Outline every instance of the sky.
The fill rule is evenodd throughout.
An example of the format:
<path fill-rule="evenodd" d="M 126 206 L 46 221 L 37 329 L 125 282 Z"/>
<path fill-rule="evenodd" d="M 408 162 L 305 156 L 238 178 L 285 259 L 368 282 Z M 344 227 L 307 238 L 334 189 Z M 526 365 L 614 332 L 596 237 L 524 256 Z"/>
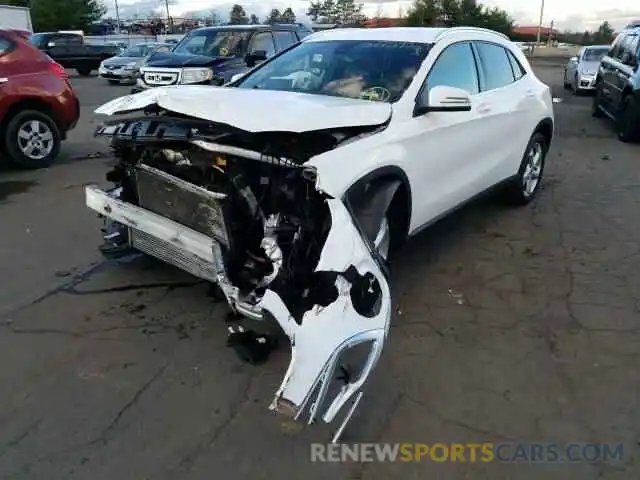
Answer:
<path fill-rule="evenodd" d="M 640 0 L 545 0 L 543 24 L 548 26 L 552 20 L 556 29 L 581 31 L 596 29 L 603 20 L 609 21 L 615 29 L 620 29 L 633 20 L 640 20 Z M 242 4 L 248 15 L 255 12 L 262 21 L 273 7 L 281 9 L 291 6 L 300 21 L 306 21 L 305 12 L 309 2 L 301 0 L 238 0 L 234 1 L 224 0 L 169 0 L 171 16 L 180 16 L 186 12 L 202 10 L 215 11 L 218 16 L 226 19 L 232 3 Z M 519 25 L 538 25 L 540 11 L 540 0 L 480 0 L 488 6 L 497 6 L 507 11 Z M 148 16 L 154 10 L 162 15 L 166 12 L 164 0 L 117 0 L 121 18 L 131 17 L 137 12 L 140 17 Z M 397 17 L 399 13 L 408 11 L 411 3 L 404 0 L 389 1 L 379 0 L 370 0 L 364 4 L 367 16 L 372 17 L 379 13 L 383 16 Z M 115 16 L 115 0 L 103 0 L 109 10 L 108 14 Z"/>

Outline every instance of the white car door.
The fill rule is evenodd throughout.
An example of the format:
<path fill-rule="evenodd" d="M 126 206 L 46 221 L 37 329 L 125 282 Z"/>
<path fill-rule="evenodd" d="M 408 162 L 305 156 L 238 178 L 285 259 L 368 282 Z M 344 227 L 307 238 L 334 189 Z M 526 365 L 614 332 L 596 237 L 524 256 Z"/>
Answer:
<path fill-rule="evenodd" d="M 531 124 L 537 120 L 536 95 L 535 86 L 523 73 L 521 66 L 519 71 L 513 72 L 516 65 L 512 65 L 512 54 L 503 46 L 487 42 L 472 42 L 479 63 L 480 87 L 479 102 L 483 109 L 483 120 L 482 127 L 487 138 L 491 138 L 492 146 L 485 154 L 483 162 L 478 167 L 479 186 L 483 190 L 516 173 L 529 140 L 535 126 Z"/>
<path fill-rule="evenodd" d="M 479 78 L 470 42 L 458 42 L 444 47 L 441 52 L 431 52 L 437 56 L 418 95 L 417 102 L 428 96 L 430 89 L 436 86 L 457 87 L 470 93 L 472 106 L 471 111 L 455 112 L 429 112 L 395 124 L 393 135 L 405 150 L 406 161 L 403 166 L 411 182 L 414 195 L 412 227 L 418 227 L 428 223 L 470 198 L 479 192 L 479 181 L 485 169 L 483 165 L 494 149 L 497 133 L 485 129 L 486 105 L 479 96 Z"/>

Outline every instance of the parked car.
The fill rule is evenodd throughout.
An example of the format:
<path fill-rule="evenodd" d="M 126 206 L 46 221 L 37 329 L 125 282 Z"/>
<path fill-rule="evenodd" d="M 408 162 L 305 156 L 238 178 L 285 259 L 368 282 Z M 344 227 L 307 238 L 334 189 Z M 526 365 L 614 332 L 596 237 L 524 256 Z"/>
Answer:
<path fill-rule="evenodd" d="M 111 84 L 119 84 L 123 82 L 130 83 L 135 83 L 141 66 L 156 53 L 162 52 L 166 53 L 171 51 L 172 45 L 165 43 L 143 43 L 127 48 L 118 55 L 105 60 L 100 64 L 99 71 L 99 76 L 105 79 Z"/>
<path fill-rule="evenodd" d="M 224 87 L 188 86 L 158 88 L 113 100 L 97 109 L 96 114 L 127 115 L 105 122 L 95 133 L 109 137 L 120 162 L 107 176 L 114 189 L 86 188 L 86 205 L 108 219 L 105 240 L 110 247 L 132 247 L 217 284 L 233 311 L 246 317 L 246 321 L 273 321 L 290 337 L 294 350 L 289 368 L 270 408 L 301 419 L 302 412 L 330 423 L 351 399 L 356 407 L 364 384 L 379 357 L 388 333 L 392 310 L 387 261 L 407 238 L 484 192 L 498 190 L 507 202 L 524 206 L 538 194 L 555 125 L 551 89 L 537 78 L 523 52 L 504 35 L 484 29 L 460 28 L 406 28 L 338 29 L 315 33 Z M 232 331 L 228 341 L 249 361 L 263 360 L 271 343 L 250 329 Z M 341 354 L 357 346 L 367 347 L 369 355 L 362 372 L 340 366 Z M 340 370 L 343 386 L 332 400 L 325 397 Z M 351 417 L 348 413 L 336 436 Z"/>
<path fill-rule="evenodd" d="M 61 142 L 66 136 L 66 132 L 74 128 L 79 118 L 79 102 L 68 80 L 64 68 L 32 45 L 22 37 L 5 30 L 0 30 L 0 149 L 3 159 L 7 159 L 15 165 L 26 168 L 38 168 L 50 165 L 59 153 Z"/>
<path fill-rule="evenodd" d="M 173 48 L 171 53 L 155 55 L 141 70 L 141 74 L 134 91 L 139 91 L 154 87 L 181 84 L 207 84 L 220 85 L 229 81 L 234 74 L 247 71 L 258 63 L 290 47 L 313 32 L 302 24 L 236 25 L 199 28 L 189 33 Z"/>
<path fill-rule="evenodd" d="M 601 61 L 597 76 L 592 112 L 593 116 L 598 117 L 606 116 L 614 120 L 618 138 L 623 142 L 640 141 L 640 25 L 634 25 L 630 28 L 626 29 L 618 35 L 607 55 Z"/>
<path fill-rule="evenodd" d="M 594 90 L 596 74 L 597 74 L 600 62 L 604 56 L 609 52 L 609 45 L 595 45 L 581 48 L 576 56 L 570 58 L 564 70 L 564 74 L 563 81 L 565 89 L 571 89 L 575 95 L 585 92 Z"/>
<path fill-rule="evenodd" d="M 32 44 L 40 49 L 65 68 L 74 69 L 82 76 L 89 76 L 93 70 L 97 70 L 101 62 L 118 54 L 120 49 L 114 45 L 91 45 L 84 43 L 84 36 L 78 33 L 64 32 L 55 32 L 53 33 L 38 33 L 31 36 L 30 40 Z"/>

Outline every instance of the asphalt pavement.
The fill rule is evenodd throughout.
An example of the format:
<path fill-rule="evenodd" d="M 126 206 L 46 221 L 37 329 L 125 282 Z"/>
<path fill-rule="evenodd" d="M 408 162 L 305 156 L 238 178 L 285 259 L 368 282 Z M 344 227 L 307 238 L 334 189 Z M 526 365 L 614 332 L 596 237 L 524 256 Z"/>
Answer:
<path fill-rule="evenodd" d="M 508 209 L 488 200 L 476 202 L 431 228 L 409 243 L 393 265 L 394 316 L 389 341 L 347 439 L 354 442 L 484 443 L 623 443 L 624 457 L 615 461 L 555 463 L 464 462 L 310 463 L 310 442 L 329 442 L 331 432 L 326 427 L 302 427 L 269 413 L 268 406 L 289 362 L 288 350 L 277 351 L 267 364 L 257 368 L 243 363 L 225 345 L 224 307 L 208 296 L 206 286 L 170 267 L 142 259 L 107 263 L 97 254 L 100 221 L 84 207 L 83 185 L 102 182 L 110 160 L 106 145 L 90 136 L 98 120 L 91 112 L 97 106 L 128 91 L 128 87 L 112 87 L 95 78 L 72 78 L 82 104 L 82 120 L 64 145 L 60 160 L 49 169 L 33 172 L 0 171 L 0 478 L 45 480 L 242 479 L 485 479 L 640 479 L 639 339 L 640 315 L 640 167 L 640 145 L 620 144 L 608 122 L 590 117 L 590 97 L 576 97 L 562 89 L 562 66 L 558 60 L 536 60 L 538 75 L 553 87 L 558 125 L 539 199 L 524 209 Z"/>

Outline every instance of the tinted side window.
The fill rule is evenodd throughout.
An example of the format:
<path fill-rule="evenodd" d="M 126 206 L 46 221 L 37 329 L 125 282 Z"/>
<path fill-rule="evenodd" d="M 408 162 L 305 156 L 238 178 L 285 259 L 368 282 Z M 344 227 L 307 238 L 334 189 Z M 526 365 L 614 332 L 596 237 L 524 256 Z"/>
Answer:
<path fill-rule="evenodd" d="M 9 41 L 9 40 L 2 37 L 0 37 L 0 56 L 1 56 L 9 52 L 13 47 L 13 43 Z"/>
<path fill-rule="evenodd" d="M 471 94 L 477 94 L 479 91 L 478 78 L 476 69 L 474 56 L 469 43 L 458 43 L 450 46 L 445 49 L 436 60 L 429 73 L 427 79 L 427 87 L 430 89 L 436 86 L 449 86 L 463 89 L 467 91 Z"/>
<path fill-rule="evenodd" d="M 479 42 L 475 44 L 479 55 L 483 80 L 484 80 L 483 91 L 491 90 L 509 85 L 515 81 L 514 74 L 505 48 L 497 45 Z"/>
<path fill-rule="evenodd" d="M 273 56 L 275 52 L 275 47 L 272 35 L 270 32 L 262 32 L 256 34 L 253 40 L 252 51 L 259 51 L 261 50 L 266 52 L 266 56 L 269 57 Z"/>
<path fill-rule="evenodd" d="M 297 42 L 292 32 L 284 31 L 274 31 L 273 33 L 276 44 L 277 50 L 280 51 L 284 50 L 293 44 Z"/>
<path fill-rule="evenodd" d="M 523 67 L 512 52 L 507 51 L 510 63 L 511 63 L 512 70 L 516 81 L 523 77 L 527 73 Z"/>
<path fill-rule="evenodd" d="M 635 34 L 630 34 L 626 36 L 626 37 L 622 47 L 621 61 L 626 64 L 631 66 L 635 66 L 637 61 L 637 54 L 639 42 L 638 43 L 639 36 Z"/>

